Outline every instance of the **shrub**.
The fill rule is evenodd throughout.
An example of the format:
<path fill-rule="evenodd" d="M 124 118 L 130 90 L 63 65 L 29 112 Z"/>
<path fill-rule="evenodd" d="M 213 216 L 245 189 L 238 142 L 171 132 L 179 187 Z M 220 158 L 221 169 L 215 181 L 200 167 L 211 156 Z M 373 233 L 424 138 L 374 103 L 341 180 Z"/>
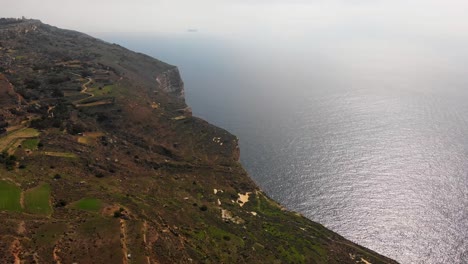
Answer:
<path fill-rule="evenodd" d="M 13 170 L 15 168 L 16 164 L 16 160 L 17 160 L 16 156 L 12 155 L 11 155 L 6 159 L 5 163 L 7 171 L 8 170 Z"/>
<path fill-rule="evenodd" d="M 55 97 L 64 97 L 64 95 L 63 91 L 58 88 L 55 88 L 52 93 L 52 96 Z"/>
<path fill-rule="evenodd" d="M 54 84 L 58 84 L 66 82 L 72 80 L 67 76 L 60 76 L 56 77 L 52 77 L 48 79 L 48 83 L 54 85 Z"/>
<path fill-rule="evenodd" d="M 27 81 L 26 79 L 24 83 L 26 87 L 26 88 L 31 89 L 36 89 L 40 87 L 41 83 L 38 81 L 34 79 L 27 79 Z"/>
<path fill-rule="evenodd" d="M 116 218 L 120 218 L 122 216 L 122 212 L 119 210 L 117 210 L 115 211 L 113 216 Z"/>
<path fill-rule="evenodd" d="M 92 76 L 92 72 L 88 70 L 82 70 L 81 73 L 81 75 L 83 78 Z"/>
<path fill-rule="evenodd" d="M 60 199 L 55 205 L 56 208 L 63 207 L 65 207 L 67 204 L 67 202 L 62 199 Z"/>

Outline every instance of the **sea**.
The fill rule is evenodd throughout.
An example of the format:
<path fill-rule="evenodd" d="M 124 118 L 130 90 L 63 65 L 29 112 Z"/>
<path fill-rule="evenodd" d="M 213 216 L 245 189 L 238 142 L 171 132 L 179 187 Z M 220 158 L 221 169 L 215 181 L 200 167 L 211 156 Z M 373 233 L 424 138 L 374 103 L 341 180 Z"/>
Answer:
<path fill-rule="evenodd" d="M 348 24 L 345 28 L 296 30 L 292 33 L 269 30 L 238 34 L 205 32 L 201 29 L 167 33 L 91 33 L 92 35 L 178 66 L 185 84 L 187 102 L 195 115 L 227 130 L 240 138 L 241 162 L 255 182 L 271 197 L 289 209 L 296 211 L 357 243 L 403 263 L 468 263 L 468 36 L 461 31 L 422 31 L 420 27 L 387 28 L 377 21 L 373 24 L 360 23 L 350 29 Z"/>

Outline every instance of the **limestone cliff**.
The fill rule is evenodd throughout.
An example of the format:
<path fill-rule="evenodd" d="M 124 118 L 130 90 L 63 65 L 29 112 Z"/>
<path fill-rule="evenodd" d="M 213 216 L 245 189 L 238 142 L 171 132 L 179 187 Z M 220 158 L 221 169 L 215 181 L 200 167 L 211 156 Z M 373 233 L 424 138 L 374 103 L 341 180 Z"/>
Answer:
<path fill-rule="evenodd" d="M 157 76 L 156 79 L 160 89 L 176 97 L 184 100 L 185 93 L 184 88 L 184 84 L 180 75 L 179 71 L 177 67 L 174 67 L 174 68 L 167 70 Z"/>
<path fill-rule="evenodd" d="M 59 29 L 36 21 L 23 20 L 17 21 L 0 19 L 0 36 L 8 36 L 0 38 L 0 93 L 5 100 L 0 100 L 0 125 L 3 133 L 0 138 L 0 263 L 378 263 L 395 263 L 394 261 L 353 243 L 319 224 L 311 221 L 296 213 L 287 211 L 261 191 L 249 177 L 239 162 L 238 139 L 228 132 L 190 114 L 184 99 L 184 87 L 177 68 L 143 54 L 133 52 L 118 45 L 107 43 L 77 32 Z M 12 91 L 25 99 L 22 103 L 11 106 L 15 99 Z"/>

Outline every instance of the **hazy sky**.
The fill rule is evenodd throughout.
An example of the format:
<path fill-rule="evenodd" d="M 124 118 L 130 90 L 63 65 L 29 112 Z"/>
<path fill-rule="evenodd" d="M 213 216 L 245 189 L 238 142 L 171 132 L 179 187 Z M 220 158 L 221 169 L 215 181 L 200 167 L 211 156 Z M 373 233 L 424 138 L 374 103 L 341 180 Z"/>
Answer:
<path fill-rule="evenodd" d="M 40 19 L 44 22 L 61 27 L 87 32 L 183 32 L 189 29 L 196 29 L 205 33 L 218 33 L 269 32 L 293 34 L 302 34 L 309 30 L 363 30 L 408 31 L 435 34 L 468 35 L 468 20 L 466 14 L 468 7 L 468 1 L 464 0 L 301 0 L 82 0 L 78 1 L 60 0 L 1 0 L 0 17 L 18 17 L 23 16 Z"/>

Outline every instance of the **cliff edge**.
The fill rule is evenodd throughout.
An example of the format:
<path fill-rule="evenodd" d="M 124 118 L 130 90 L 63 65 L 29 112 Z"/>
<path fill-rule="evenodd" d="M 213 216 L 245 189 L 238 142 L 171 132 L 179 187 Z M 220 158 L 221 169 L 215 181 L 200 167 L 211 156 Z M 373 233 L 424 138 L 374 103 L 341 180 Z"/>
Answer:
<path fill-rule="evenodd" d="M 185 103 L 183 82 L 176 67 L 152 58 L 77 32 L 59 29 L 34 20 L 0 19 L 0 93 L 5 94 L 0 101 L 0 215 L 0 263 L 396 263 L 394 261 L 356 244 L 298 214 L 286 210 L 265 195 L 252 181 L 238 162 L 239 154 L 237 138 L 226 131 L 193 116 Z"/>

